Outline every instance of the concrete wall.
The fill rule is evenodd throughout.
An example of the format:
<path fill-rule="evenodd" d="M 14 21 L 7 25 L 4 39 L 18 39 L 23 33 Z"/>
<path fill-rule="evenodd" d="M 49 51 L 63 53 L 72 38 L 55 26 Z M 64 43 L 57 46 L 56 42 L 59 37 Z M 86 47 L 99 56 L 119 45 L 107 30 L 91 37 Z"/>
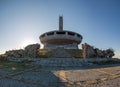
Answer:
<path fill-rule="evenodd" d="M 48 45 L 44 45 L 44 49 L 54 49 L 58 48 L 71 49 L 78 49 L 78 44 L 74 44 L 64 45 L 58 45 L 46 44 Z"/>

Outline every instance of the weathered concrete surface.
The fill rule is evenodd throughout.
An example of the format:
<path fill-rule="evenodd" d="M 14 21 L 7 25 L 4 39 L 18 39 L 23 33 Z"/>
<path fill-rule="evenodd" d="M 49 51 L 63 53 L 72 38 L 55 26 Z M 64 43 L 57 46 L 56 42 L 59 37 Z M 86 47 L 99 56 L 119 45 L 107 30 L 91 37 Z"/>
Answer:
<path fill-rule="evenodd" d="M 95 57 L 104 58 L 112 58 L 115 54 L 114 55 L 114 50 L 110 48 L 105 50 L 100 50 L 99 48 L 95 48 L 95 47 L 90 45 L 86 43 L 84 44 L 82 44 L 83 56 L 83 58 L 97 58 Z"/>
<path fill-rule="evenodd" d="M 61 80 L 65 83 L 66 83 L 67 87 L 69 86 L 72 87 L 119 87 L 120 85 L 119 80 L 120 82 L 120 66 L 116 67 L 104 68 L 99 69 L 95 69 L 81 70 L 66 70 L 58 71 L 56 75 L 57 76 L 59 76 Z M 110 73 L 113 72 L 115 73 Z"/>
<path fill-rule="evenodd" d="M 11 58 L 9 57 L 14 58 L 23 58 L 27 57 L 34 58 L 38 57 L 38 51 L 40 47 L 40 44 L 36 43 L 38 44 L 31 44 L 27 46 L 23 49 L 11 50 L 5 52 L 5 54 L 0 55 L 0 61 L 3 57 L 7 56 L 5 57 L 7 58 Z M 4 58 L 4 59 L 5 59 L 6 58 Z"/>
<path fill-rule="evenodd" d="M 59 48 L 54 50 L 56 51 L 52 54 L 53 55 L 49 57 L 53 58 L 72 58 L 71 54 L 66 51 L 66 50 L 62 48 Z"/>
<path fill-rule="evenodd" d="M 67 59 L 65 60 L 67 61 L 62 61 L 62 59 L 56 62 L 55 61 L 57 60 L 50 59 L 52 60 L 51 62 L 49 58 L 50 63 L 46 62 L 47 60 L 44 60 L 44 61 L 43 65 L 46 63 L 47 64 L 51 63 L 52 66 L 44 66 L 40 65 L 40 63 L 39 65 L 40 60 L 42 60 L 43 63 L 43 59 L 39 59 L 35 59 L 33 58 L 36 63 L 34 65 L 33 63 L 27 64 L 26 62 L 25 66 L 24 65 L 22 70 L 20 67 L 16 67 L 17 71 L 16 71 L 12 68 L 2 68 L 2 66 L 0 66 L 0 87 L 120 87 L 120 64 L 108 65 L 96 65 L 98 66 L 92 65 L 84 65 L 80 64 L 80 66 L 76 67 L 66 65 L 62 66 L 54 66 L 55 63 L 63 64 L 66 62 L 71 63 L 71 61 Z M 29 66 L 33 66 L 30 68 L 23 68 Z M 73 60 L 74 62 L 74 59 L 70 59 Z M 39 61 L 38 64 L 37 61 L 38 61 Z M 78 59 L 77 61 L 79 62 Z M 73 64 L 74 66 L 74 63 Z"/>
<path fill-rule="evenodd" d="M 38 53 L 37 55 L 38 51 L 39 47 L 40 49 L 40 44 L 32 44 L 25 47 L 25 56 L 28 57 L 32 57 L 30 58 L 35 57 L 33 58 L 37 57 Z"/>

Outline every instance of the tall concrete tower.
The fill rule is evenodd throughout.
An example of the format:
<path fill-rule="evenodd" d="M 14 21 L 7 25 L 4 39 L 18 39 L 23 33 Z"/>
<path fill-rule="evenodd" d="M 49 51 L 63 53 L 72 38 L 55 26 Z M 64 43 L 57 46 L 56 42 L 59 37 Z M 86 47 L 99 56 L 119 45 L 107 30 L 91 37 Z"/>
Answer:
<path fill-rule="evenodd" d="M 63 17 L 61 16 L 59 16 L 59 31 L 63 31 Z"/>

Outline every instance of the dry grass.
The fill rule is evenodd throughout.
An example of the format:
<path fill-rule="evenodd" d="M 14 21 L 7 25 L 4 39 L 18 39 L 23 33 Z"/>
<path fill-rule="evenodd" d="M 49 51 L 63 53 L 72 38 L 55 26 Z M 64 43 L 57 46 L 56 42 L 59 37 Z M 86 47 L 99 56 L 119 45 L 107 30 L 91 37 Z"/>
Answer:
<path fill-rule="evenodd" d="M 47 58 L 51 56 L 55 51 L 55 49 L 47 50 L 49 49 L 40 49 L 38 52 L 38 57 L 41 58 Z M 83 58 L 82 54 L 82 50 L 80 49 L 64 49 L 69 53 L 71 53 L 69 54 L 75 58 Z"/>

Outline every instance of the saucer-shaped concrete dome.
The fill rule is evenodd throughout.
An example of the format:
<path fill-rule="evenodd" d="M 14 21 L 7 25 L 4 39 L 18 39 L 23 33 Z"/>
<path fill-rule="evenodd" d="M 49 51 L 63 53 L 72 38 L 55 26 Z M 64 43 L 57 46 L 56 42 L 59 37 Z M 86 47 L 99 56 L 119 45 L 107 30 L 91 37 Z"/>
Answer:
<path fill-rule="evenodd" d="M 59 18 L 59 30 L 52 31 L 44 33 L 39 37 L 41 42 L 44 46 L 44 49 L 54 49 L 60 47 L 62 47 L 66 49 L 78 49 L 78 44 L 80 44 L 82 40 L 82 36 L 79 34 L 75 32 L 63 30 L 63 18 L 61 15 Z"/>

